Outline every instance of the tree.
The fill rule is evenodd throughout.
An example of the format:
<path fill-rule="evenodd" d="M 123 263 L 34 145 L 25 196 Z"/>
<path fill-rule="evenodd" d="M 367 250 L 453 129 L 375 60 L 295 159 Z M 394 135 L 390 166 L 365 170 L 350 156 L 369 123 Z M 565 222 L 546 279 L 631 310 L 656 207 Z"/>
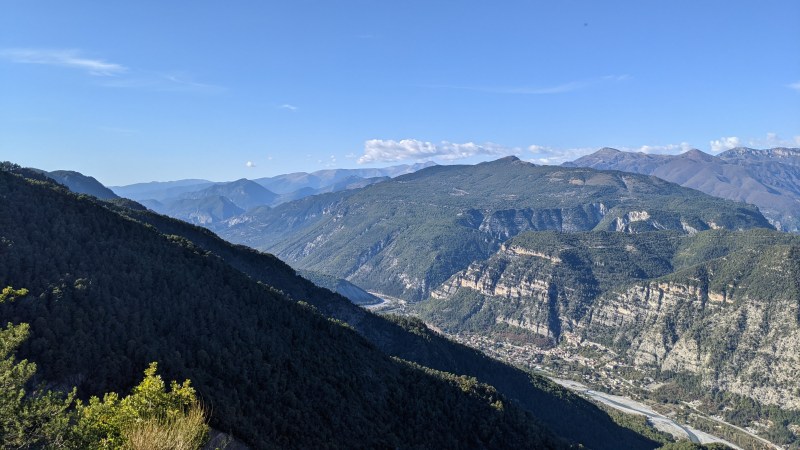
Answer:
<path fill-rule="evenodd" d="M 0 448 L 26 449 L 31 448 L 66 448 L 70 440 L 70 415 L 68 411 L 75 396 L 75 390 L 66 396 L 39 388 L 31 392 L 26 392 L 26 386 L 37 370 L 35 363 L 26 360 L 16 361 L 14 353 L 29 335 L 29 325 L 24 323 L 17 325 L 10 324 L 0 331 Z M 0 304 L 27 295 L 27 289 L 15 290 L 9 286 L 0 291 Z"/>
<path fill-rule="evenodd" d="M 168 392 L 160 375 L 156 375 L 157 365 L 154 361 L 144 372 L 145 376 L 142 382 L 134 388 L 129 396 L 121 398 L 115 393 L 106 393 L 101 401 L 98 397 L 92 397 L 86 405 L 78 401 L 77 410 L 78 418 L 77 431 L 82 440 L 82 448 L 93 449 L 157 449 L 183 450 L 198 449 L 205 443 L 209 429 L 205 419 L 205 414 L 188 379 L 181 384 L 172 381 Z"/>
<path fill-rule="evenodd" d="M 121 399 L 115 392 L 105 394 L 102 401 L 97 397 L 92 397 L 87 405 L 78 401 L 75 409 L 71 408 L 76 394 L 75 388 L 67 396 L 39 388 L 27 393 L 26 386 L 37 370 L 35 363 L 25 360 L 17 361 L 13 353 L 29 337 L 29 325 L 25 323 L 14 325 L 10 323 L 0 333 L 0 449 L 60 449 L 183 450 L 197 450 L 205 443 L 209 428 L 206 422 L 206 416 L 188 379 L 181 384 L 172 381 L 168 393 L 154 361 L 145 371 L 145 378 L 130 395 Z M 28 290 L 6 287 L 0 293 L 0 303 L 26 296 Z"/>

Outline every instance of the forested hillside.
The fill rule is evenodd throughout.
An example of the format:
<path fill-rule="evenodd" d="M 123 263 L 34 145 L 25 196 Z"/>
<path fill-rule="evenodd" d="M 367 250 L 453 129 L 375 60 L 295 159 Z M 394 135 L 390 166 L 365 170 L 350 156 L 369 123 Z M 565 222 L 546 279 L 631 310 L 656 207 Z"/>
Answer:
<path fill-rule="evenodd" d="M 213 426 L 231 432 L 256 448 L 397 447 L 469 447 L 562 446 L 552 434 L 492 388 L 468 378 L 441 374 L 386 356 L 352 330 L 252 279 L 182 237 L 162 235 L 151 227 L 125 219 L 91 198 L 76 196 L 47 182 L 27 180 L 4 169 L 0 174 L 0 230 L 2 234 L 0 284 L 28 287 L 30 295 L 0 309 L 2 321 L 31 323 L 31 336 L 19 354 L 38 363 L 42 377 L 65 388 L 75 385 L 82 396 L 130 387 L 150 361 L 158 361 L 169 379 L 190 378 L 212 413 Z"/>
<path fill-rule="evenodd" d="M 0 174 L 0 228 L 2 239 L 0 284 L 28 287 L 32 295 L 0 309 L 2 321 L 31 323 L 32 335 L 19 354 L 39 363 L 41 377 L 64 389 L 76 385 L 81 396 L 129 388 L 149 361 L 157 361 L 169 379 L 190 378 L 212 413 L 212 426 L 232 433 L 257 448 L 368 446 L 476 447 L 563 446 L 557 438 L 533 416 L 538 413 L 551 424 L 586 421 L 586 430 L 558 430 L 560 435 L 596 448 L 613 448 L 615 442 L 626 442 L 629 447 L 652 448 L 655 443 L 615 425 L 599 409 L 540 380 L 531 383 L 525 375 L 432 334 L 419 324 L 407 323 L 403 327 L 368 314 L 344 299 L 301 279 L 276 258 L 226 244 L 208 232 L 162 216 L 78 196 L 45 181 L 25 179 L 8 164 Z M 324 310 L 352 316 L 366 336 L 374 323 L 371 340 L 397 354 L 415 356 L 456 373 L 478 372 L 484 379 L 517 372 L 509 383 L 521 386 L 519 403 L 472 378 L 437 372 L 390 357 L 341 322 L 327 319 Z M 182 230 L 199 243 L 174 234 L 162 234 L 156 227 L 133 218 L 147 216 L 158 226 Z M 293 296 L 295 300 L 247 275 L 259 274 Z M 305 298 L 321 307 L 294 302 Z M 449 353 L 451 360 L 436 360 Z"/>

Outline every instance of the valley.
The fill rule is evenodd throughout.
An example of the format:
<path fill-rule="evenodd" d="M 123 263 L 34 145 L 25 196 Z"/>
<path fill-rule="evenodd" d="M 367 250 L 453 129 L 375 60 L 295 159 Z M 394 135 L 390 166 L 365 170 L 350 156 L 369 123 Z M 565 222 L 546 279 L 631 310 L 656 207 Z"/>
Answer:
<path fill-rule="evenodd" d="M 693 442 L 704 443 L 720 442 L 735 448 L 759 449 L 764 447 L 781 448 L 757 434 L 767 430 L 763 427 L 746 429 L 726 421 L 720 416 L 698 410 L 699 402 L 664 403 L 651 394 L 660 384 L 634 368 L 626 365 L 603 349 L 598 351 L 607 355 L 603 358 L 592 357 L 589 351 L 569 342 L 556 348 L 544 350 L 534 345 L 517 341 L 493 339 L 477 334 L 453 334 L 448 337 L 508 363 L 547 377 L 557 383 L 600 403 L 628 414 L 643 414 L 654 427 L 678 439 L 688 439 Z"/>
<path fill-rule="evenodd" d="M 531 1 L 490 2 L 370 1 L 121 2 L 28 0 L 0 2 L 0 450 L 800 450 L 800 66 L 800 1 L 737 2 Z"/>
<path fill-rule="evenodd" d="M 653 427 L 670 435 L 675 439 L 686 439 L 692 442 L 705 444 L 717 442 L 737 449 L 781 448 L 757 435 L 766 429 L 745 429 L 725 421 L 721 417 L 697 410 L 698 402 L 673 405 L 658 401 L 650 393 L 661 384 L 629 365 L 613 351 L 598 345 L 582 346 L 574 336 L 567 336 L 560 345 L 544 349 L 510 333 L 490 336 L 480 333 L 463 332 L 448 334 L 432 323 L 425 323 L 429 328 L 455 341 L 476 349 L 494 358 L 525 370 L 545 377 L 595 402 L 612 408 L 626 414 L 644 415 Z M 413 314 L 409 309 L 407 303 L 399 299 L 382 297 L 383 303 L 367 306 L 370 310 L 386 314 Z"/>
<path fill-rule="evenodd" d="M 178 243 L 221 258 L 225 265 L 352 329 L 384 353 L 445 373 L 472 376 L 508 396 L 561 437 L 575 433 L 575 424 L 585 418 L 589 430 L 608 428 L 607 437 L 571 437 L 599 449 L 620 438 L 619 424 L 658 441 L 687 438 L 696 442 L 726 441 L 742 448 L 759 448 L 767 439 L 791 447 L 796 441 L 800 395 L 795 383 L 800 347 L 800 237 L 777 231 L 753 206 L 719 199 L 651 177 L 590 169 L 535 166 L 511 157 L 472 166 L 435 166 L 363 186 L 301 198 L 272 207 L 256 204 L 230 218 L 197 222 L 230 241 L 273 252 L 297 268 L 297 273 L 273 256 L 222 241 L 214 233 L 156 213 L 131 200 L 110 197 L 102 203 L 115 214 L 159 231 Z M 599 410 L 580 405 L 567 426 L 552 413 L 574 408 L 549 397 L 557 388 L 554 382 L 598 404 Z M 241 180 L 234 183 L 240 205 L 262 194 L 261 188 Z M 185 198 L 211 198 L 234 185 L 203 186 L 215 195 L 184 193 Z M 81 180 L 76 189 L 92 186 L 92 180 L 73 173 L 65 181 Z M 650 426 L 625 414 L 648 415 Z M 22 171 L 18 173 L 32 179 L 48 174 Z M 168 372 L 193 361 L 166 364 Z M 558 406 L 550 412 L 540 406 L 542 401 Z M 54 376 L 46 364 L 45 376 Z M 609 425 L 608 413 L 618 425 Z"/>

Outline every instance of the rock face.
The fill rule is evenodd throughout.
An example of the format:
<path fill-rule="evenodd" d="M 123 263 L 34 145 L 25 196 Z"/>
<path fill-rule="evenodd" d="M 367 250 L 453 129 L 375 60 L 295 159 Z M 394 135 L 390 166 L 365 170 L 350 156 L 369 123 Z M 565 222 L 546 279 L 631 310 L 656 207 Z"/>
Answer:
<path fill-rule="evenodd" d="M 523 329 L 556 343 L 565 340 L 614 349 L 624 362 L 652 373 L 682 373 L 698 377 L 703 386 L 742 395 L 762 403 L 800 409 L 800 394 L 797 383 L 800 376 L 800 237 L 767 231 L 730 232 L 709 230 L 689 235 L 667 232 L 638 234 L 600 233 L 525 233 L 509 241 L 487 260 L 475 262 L 443 283 L 417 308 L 422 317 L 449 332 L 463 331 L 489 333 L 506 325 Z"/>
<path fill-rule="evenodd" d="M 661 282 L 638 285 L 623 291 L 611 293 L 600 298 L 592 309 L 592 314 L 577 325 L 579 334 L 589 340 L 595 340 L 623 350 L 634 365 L 666 372 L 686 372 L 700 376 L 704 385 L 753 398 L 761 403 L 777 405 L 789 409 L 800 408 L 797 381 L 800 376 L 800 329 L 797 318 L 798 308 L 796 299 L 780 298 L 765 299 L 758 297 L 727 298 L 724 292 L 706 291 L 699 285 Z"/>

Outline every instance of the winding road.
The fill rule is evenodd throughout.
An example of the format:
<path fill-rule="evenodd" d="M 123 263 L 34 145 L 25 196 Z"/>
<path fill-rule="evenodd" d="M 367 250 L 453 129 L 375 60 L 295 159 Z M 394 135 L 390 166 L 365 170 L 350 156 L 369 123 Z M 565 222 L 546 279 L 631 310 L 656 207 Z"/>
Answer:
<path fill-rule="evenodd" d="M 551 378 L 551 380 L 571 390 L 585 395 L 597 401 L 627 413 L 645 415 L 655 428 L 668 433 L 679 439 L 688 439 L 693 443 L 701 444 L 719 442 L 736 449 L 741 448 L 718 437 L 709 434 L 681 424 L 653 410 L 645 405 L 628 398 L 596 391 L 589 388 L 581 383 L 569 380 L 555 378 Z"/>

